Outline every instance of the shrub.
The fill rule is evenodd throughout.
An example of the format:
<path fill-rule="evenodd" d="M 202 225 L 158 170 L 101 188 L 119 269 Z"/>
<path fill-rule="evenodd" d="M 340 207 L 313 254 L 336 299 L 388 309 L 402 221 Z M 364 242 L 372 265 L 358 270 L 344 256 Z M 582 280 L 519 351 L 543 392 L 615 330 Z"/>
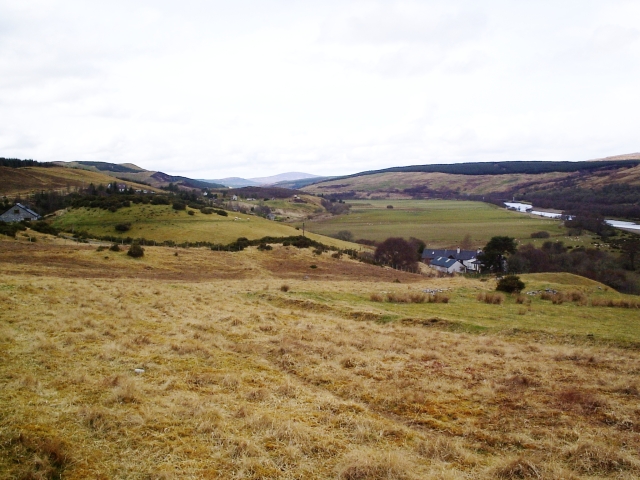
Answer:
<path fill-rule="evenodd" d="M 137 243 L 133 243 L 130 247 L 127 253 L 127 255 L 128 255 L 134 258 L 138 258 L 143 256 L 144 254 L 144 248 L 142 247 Z"/>
<path fill-rule="evenodd" d="M 537 232 L 534 232 L 530 234 L 531 238 L 549 238 L 550 236 L 549 232 L 545 231 L 541 231 Z"/>
<path fill-rule="evenodd" d="M 228 212 L 227 212 L 224 210 L 216 210 L 216 214 L 221 215 L 219 216 L 224 216 L 224 217 L 228 216 Z"/>
<path fill-rule="evenodd" d="M 5 236 L 15 237 L 17 231 L 23 231 L 27 229 L 23 224 L 15 222 L 13 223 L 6 223 L 0 220 L 0 234 L 7 235 Z"/>
<path fill-rule="evenodd" d="M 263 251 L 268 251 L 273 249 L 274 248 L 270 245 L 263 243 L 262 243 L 257 246 L 258 250 Z"/>
<path fill-rule="evenodd" d="M 280 290 L 283 292 L 288 292 L 290 289 L 289 285 L 285 284 L 283 284 L 282 286 L 281 284 Z"/>
<path fill-rule="evenodd" d="M 45 221 L 40 220 L 40 221 L 30 223 L 29 226 L 32 230 L 45 234 L 54 235 L 55 237 L 59 233 L 57 229 Z"/>
<path fill-rule="evenodd" d="M 186 204 L 182 202 L 176 201 L 174 201 L 172 205 L 172 208 L 177 211 L 180 210 L 186 210 Z"/>
<path fill-rule="evenodd" d="M 311 265 L 310 266 L 311 269 L 316 269 L 318 268 L 317 265 L 313 264 Z"/>
<path fill-rule="evenodd" d="M 507 275 L 499 280 L 496 289 L 498 291 L 502 291 L 508 293 L 518 293 L 524 289 L 525 285 L 518 276 L 512 275 Z"/>
<path fill-rule="evenodd" d="M 352 232 L 348 230 L 340 230 L 335 236 L 335 238 L 346 241 L 353 241 L 354 236 Z"/>
<path fill-rule="evenodd" d="M 393 205 L 387 205 L 386 208 L 389 209 L 393 209 L 394 208 Z"/>
<path fill-rule="evenodd" d="M 114 243 L 109 249 L 111 251 L 115 252 L 119 252 L 120 250 L 120 249 L 119 245 Z"/>
<path fill-rule="evenodd" d="M 115 230 L 121 232 L 125 232 L 131 229 L 131 224 L 129 223 L 120 223 L 115 225 Z"/>
<path fill-rule="evenodd" d="M 192 216 L 196 214 L 195 213 L 193 210 L 189 210 L 187 213 Z"/>
<path fill-rule="evenodd" d="M 216 211 L 212 208 L 208 207 L 204 207 L 200 209 L 200 212 L 203 214 L 210 215 L 208 214 L 212 214 Z"/>

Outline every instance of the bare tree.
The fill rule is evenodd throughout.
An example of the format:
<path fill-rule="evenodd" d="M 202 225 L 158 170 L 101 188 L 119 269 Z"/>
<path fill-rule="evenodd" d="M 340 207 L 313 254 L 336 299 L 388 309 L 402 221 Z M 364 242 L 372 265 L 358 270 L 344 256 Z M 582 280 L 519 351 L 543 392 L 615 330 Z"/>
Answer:
<path fill-rule="evenodd" d="M 376 249 L 374 256 L 375 261 L 392 266 L 393 268 L 407 270 L 413 270 L 417 269 L 418 254 L 414 246 L 405 240 L 399 237 L 391 237 L 382 242 Z"/>

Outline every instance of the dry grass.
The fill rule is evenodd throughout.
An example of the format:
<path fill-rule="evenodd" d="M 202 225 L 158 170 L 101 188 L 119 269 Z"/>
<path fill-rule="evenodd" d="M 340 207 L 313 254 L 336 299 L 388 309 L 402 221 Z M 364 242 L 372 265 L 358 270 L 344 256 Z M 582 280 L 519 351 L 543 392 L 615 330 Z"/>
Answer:
<path fill-rule="evenodd" d="M 476 299 L 481 302 L 488 304 L 495 305 L 499 305 L 505 302 L 505 298 L 504 294 L 495 292 L 482 292 L 477 295 Z"/>
<path fill-rule="evenodd" d="M 0 275 L 0 470 L 3 478 L 334 478 L 345 479 L 636 478 L 640 475 L 638 421 L 640 354 L 635 346 L 617 347 L 610 342 L 576 341 L 562 335 L 483 331 L 481 335 L 451 328 L 453 322 L 428 320 L 436 315 L 446 320 L 458 312 L 479 319 L 485 310 L 493 317 L 527 307 L 503 298 L 500 308 L 475 301 L 476 292 L 487 285 L 463 279 L 428 280 L 406 287 L 411 276 L 401 277 L 407 292 L 447 286 L 449 303 L 370 302 L 372 291 L 400 291 L 393 277 L 372 283 L 370 267 L 324 255 L 318 258 L 319 271 L 333 264 L 334 271 L 306 279 L 311 251 L 299 260 L 300 271 L 289 265 L 271 270 L 272 252 L 217 255 L 185 249 L 177 261 L 171 249 L 150 248 L 140 275 L 134 282 L 131 269 L 107 267 L 108 279 L 66 275 L 73 265 L 86 272 L 97 252 L 80 248 L 68 254 L 58 268 L 60 251 L 52 249 L 54 261 L 37 276 L 30 273 L 34 263 L 4 262 Z M 597 310 L 533 299 L 532 322 L 568 309 L 583 316 Z M 211 259 L 222 278 L 161 274 L 190 265 L 202 268 Z M 376 321 L 390 312 L 420 322 Z M 634 308 L 609 313 L 603 307 L 597 315 L 622 314 L 637 319 Z M 224 278 L 223 262 L 241 278 Z M 280 291 L 284 277 L 291 291 Z"/>
<path fill-rule="evenodd" d="M 592 298 L 591 301 L 591 306 L 596 307 L 626 308 L 627 309 L 636 309 L 640 308 L 640 302 L 638 301 L 627 299 L 616 299 Z"/>

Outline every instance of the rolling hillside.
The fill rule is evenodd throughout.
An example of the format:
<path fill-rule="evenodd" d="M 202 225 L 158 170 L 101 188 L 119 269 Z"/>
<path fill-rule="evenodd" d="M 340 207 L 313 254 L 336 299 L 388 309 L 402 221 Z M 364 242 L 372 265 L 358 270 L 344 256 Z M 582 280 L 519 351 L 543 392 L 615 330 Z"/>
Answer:
<path fill-rule="evenodd" d="M 616 183 L 623 183 L 640 187 L 640 166 L 634 160 L 627 164 L 621 163 L 590 170 L 581 170 L 568 172 L 550 171 L 539 173 L 472 174 L 411 171 L 393 171 L 374 173 L 365 173 L 347 177 L 336 178 L 302 187 L 302 190 L 315 194 L 347 196 L 354 198 L 400 198 L 425 197 L 443 195 L 474 195 L 479 196 L 495 193 L 525 192 L 529 190 L 554 188 L 559 185 L 570 183 L 583 188 L 595 188 Z"/>
<path fill-rule="evenodd" d="M 140 238 L 158 242 L 171 241 L 178 243 L 187 242 L 207 242 L 217 244 L 228 244 L 243 236 L 252 240 L 267 236 L 284 237 L 301 235 L 302 231 L 288 225 L 245 214 L 229 212 L 229 216 L 206 215 L 197 210 L 177 211 L 168 205 L 134 205 L 127 208 L 122 208 L 115 212 L 101 209 L 91 209 L 83 208 L 70 210 L 54 219 L 53 224 L 57 229 L 83 231 L 95 236 L 108 236 Z M 307 232 L 307 236 L 328 245 L 332 245 L 342 248 L 360 248 L 359 245 Z M 132 224 L 130 230 L 120 233 L 114 227 L 122 223 Z M 189 215 L 187 211 L 193 211 L 194 215 Z"/>
<path fill-rule="evenodd" d="M 20 168 L 0 167 L 0 196 L 7 196 L 24 195 L 35 192 L 53 190 L 72 191 L 76 188 L 85 188 L 92 183 L 96 186 L 100 184 L 106 185 L 114 181 L 114 177 L 102 172 L 83 169 L 60 167 L 24 167 Z M 125 182 L 136 189 L 144 189 L 156 191 L 158 189 L 130 181 Z"/>
<path fill-rule="evenodd" d="M 171 183 L 189 188 L 221 188 L 225 185 L 192 179 L 186 177 L 170 175 L 162 172 L 145 170 L 133 164 L 117 164 L 105 162 L 76 161 L 74 162 L 53 162 L 57 165 L 64 167 L 77 168 L 97 172 L 101 172 L 120 179 L 137 182 L 141 182 L 156 187 L 163 187 L 167 186 Z"/>

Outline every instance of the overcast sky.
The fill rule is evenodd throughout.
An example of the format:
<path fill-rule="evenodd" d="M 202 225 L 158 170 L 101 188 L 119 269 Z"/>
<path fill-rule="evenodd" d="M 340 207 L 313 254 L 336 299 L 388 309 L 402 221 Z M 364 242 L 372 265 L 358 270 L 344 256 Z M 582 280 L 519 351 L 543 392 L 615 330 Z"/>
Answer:
<path fill-rule="evenodd" d="M 310 1 L 78 0 L 0 0 L 0 156 L 52 161 L 86 160 L 136 164 L 144 168 L 197 178 L 254 177 L 292 171 L 334 175 L 402 165 L 503 160 L 583 160 L 640 151 L 640 0 L 372 1 Z"/>

